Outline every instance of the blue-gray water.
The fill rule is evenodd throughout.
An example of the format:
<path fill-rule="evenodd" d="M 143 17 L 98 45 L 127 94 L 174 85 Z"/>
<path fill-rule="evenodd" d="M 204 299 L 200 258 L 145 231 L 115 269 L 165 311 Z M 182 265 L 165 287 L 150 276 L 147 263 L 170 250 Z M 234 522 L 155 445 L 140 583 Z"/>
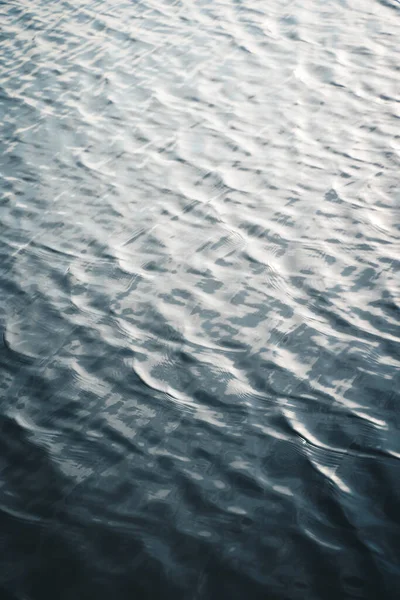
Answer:
<path fill-rule="evenodd" d="M 0 597 L 23 600 L 165 600 L 300 600 L 395 599 L 399 588 L 400 522 L 400 308 L 400 4 L 392 0 L 85 0 L 10 0 L 0 3 L 0 390 Z"/>

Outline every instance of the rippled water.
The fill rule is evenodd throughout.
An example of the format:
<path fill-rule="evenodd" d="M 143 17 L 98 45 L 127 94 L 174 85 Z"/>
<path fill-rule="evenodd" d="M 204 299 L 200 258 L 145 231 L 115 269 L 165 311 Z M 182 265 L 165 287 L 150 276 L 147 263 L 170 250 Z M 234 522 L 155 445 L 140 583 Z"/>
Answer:
<path fill-rule="evenodd" d="M 0 322 L 2 333 L 0 377 L 0 551 L 1 598 L 78 600 L 99 598 L 299 600 L 395 598 L 400 581 L 400 461 L 399 409 L 400 363 L 400 183 L 400 4 L 392 0 L 125 0 L 12 0 L 0 3 Z"/>

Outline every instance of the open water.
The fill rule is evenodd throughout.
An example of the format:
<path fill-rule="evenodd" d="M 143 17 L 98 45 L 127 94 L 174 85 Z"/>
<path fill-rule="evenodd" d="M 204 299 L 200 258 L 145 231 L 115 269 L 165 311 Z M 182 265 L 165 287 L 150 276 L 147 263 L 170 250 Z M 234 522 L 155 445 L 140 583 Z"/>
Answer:
<path fill-rule="evenodd" d="M 0 5 L 0 599 L 31 600 L 220 600 L 391 600 L 399 597 L 400 566 L 400 2 L 389 0 L 5 0 Z"/>

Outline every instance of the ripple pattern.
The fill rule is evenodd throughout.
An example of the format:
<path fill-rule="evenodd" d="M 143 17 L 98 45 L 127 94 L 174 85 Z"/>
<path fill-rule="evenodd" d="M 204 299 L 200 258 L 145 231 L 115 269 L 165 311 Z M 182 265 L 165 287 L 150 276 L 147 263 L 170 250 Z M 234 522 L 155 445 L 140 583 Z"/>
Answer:
<path fill-rule="evenodd" d="M 400 74 L 398 60 L 400 5 L 396 0 L 287 0 L 264 2 L 257 0 L 16 0 L 0 3 L 0 385 L 0 507 L 0 597 L 24 600 L 130 598 L 318 600 L 396 598 L 399 587 L 400 417 L 400 274 Z"/>

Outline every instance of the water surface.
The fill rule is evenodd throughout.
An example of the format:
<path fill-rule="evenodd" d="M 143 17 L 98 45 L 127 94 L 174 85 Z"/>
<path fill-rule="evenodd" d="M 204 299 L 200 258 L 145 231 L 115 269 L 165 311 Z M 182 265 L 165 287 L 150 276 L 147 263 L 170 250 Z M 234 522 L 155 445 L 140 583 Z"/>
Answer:
<path fill-rule="evenodd" d="M 0 581 L 3 597 L 26 600 L 81 599 L 283 600 L 394 599 L 399 588 L 400 507 L 399 365 L 400 173 L 400 5 L 393 0 L 153 0 L 117 2 L 113 0 L 14 0 L 0 3 L 0 323 L 2 335 L 0 354 Z"/>

